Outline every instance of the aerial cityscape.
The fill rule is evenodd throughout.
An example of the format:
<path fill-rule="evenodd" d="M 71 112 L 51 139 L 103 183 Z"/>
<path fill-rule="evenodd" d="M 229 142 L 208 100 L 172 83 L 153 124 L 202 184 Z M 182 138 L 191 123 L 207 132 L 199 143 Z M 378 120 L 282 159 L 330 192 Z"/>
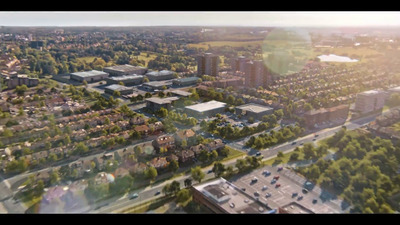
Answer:
<path fill-rule="evenodd" d="M 353 13 L 344 13 L 341 21 L 335 13 L 325 13 L 324 19 L 318 19 L 319 13 L 267 13 L 185 12 L 179 13 L 159 12 L 88 13 L 76 12 L 0 12 L 0 214 L 76 213 L 81 214 L 385 214 L 397 214 L 400 209 L 400 26 L 392 21 L 400 21 L 400 13 L 373 12 L 374 20 L 362 13 L 354 13 L 354 20 L 347 21 Z M 64 16 L 72 17 L 76 13 L 76 18 L 64 24 Z M 212 23 L 220 16 L 219 24 Z"/>

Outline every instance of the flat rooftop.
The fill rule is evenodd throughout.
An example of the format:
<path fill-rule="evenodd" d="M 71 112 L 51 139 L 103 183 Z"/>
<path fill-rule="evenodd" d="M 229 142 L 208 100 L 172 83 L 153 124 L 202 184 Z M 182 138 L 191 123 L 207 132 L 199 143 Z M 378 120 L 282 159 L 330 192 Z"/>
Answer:
<path fill-rule="evenodd" d="M 174 73 L 173 71 L 163 70 L 161 71 L 154 71 L 146 73 L 145 75 L 157 76 L 161 76 L 170 75 Z"/>
<path fill-rule="evenodd" d="M 109 89 L 115 91 L 131 90 L 133 89 L 130 87 L 123 86 L 118 84 L 113 84 L 108 86 L 107 86 L 104 88 Z"/>
<path fill-rule="evenodd" d="M 378 90 L 367 90 L 369 91 L 365 91 L 358 94 L 368 96 L 384 93 L 385 92 Z"/>
<path fill-rule="evenodd" d="M 398 87 L 394 87 L 387 90 L 391 91 L 400 91 L 400 86 L 396 86 Z"/>
<path fill-rule="evenodd" d="M 157 97 L 151 97 L 153 98 L 149 98 L 145 100 L 151 102 L 158 104 L 169 104 L 173 102 L 174 101 L 179 100 L 179 98 L 177 97 L 160 98 Z"/>
<path fill-rule="evenodd" d="M 171 93 L 182 96 L 187 97 L 191 95 L 192 93 L 180 90 L 174 90 L 170 91 Z"/>
<path fill-rule="evenodd" d="M 261 105 L 252 103 L 248 104 L 242 105 L 241 106 L 237 106 L 236 108 L 247 111 L 256 112 L 254 113 L 259 113 L 267 111 L 273 110 L 273 108 L 266 106 Z"/>
<path fill-rule="evenodd" d="M 125 75 L 113 77 L 107 78 L 109 79 L 119 81 L 127 80 L 138 79 L 143 79 L 143 75 L 138 75 L 134 74 L 136 75 Z"/>
<path fill-rule="evenodd" d="M 187 109 L 193 110 L 199 112 L 204 112 L 215 109 L 220 108 L 222 108 L 226 106 L 226 103 L 221 102 L 213 100 L 208 102 L 196 104 L 194 105 L 184 107 Z"/>
<path fill-rule="evenodd" d="M 127 64 L 123 65 L 119 65 L 108 67 L 103 68 L 106 69 L 113 70 L 117 71 L 124 72 L 134 71 L 140 69 L 148 69 L 145 67 L 138 66 L 134 66 Z"/>
<path fill-rule="evenodd" d="M 301 205 L 296 202 L 292 202 L 286 205 L 281 207 L 284 210 L 288 213 L 291 214 L 313 214 L 315 213 Z"/>
<path fill-rule="evenodd" d="M 77 72 L 71 73 L 69 74 L 74 75 L 82 77 L 88 77 L 102 75 L 108 75 L 108 73 L 102 71 L 92 70 L 91 71 Z"/>
<path fill-rule="evenodd" d="M 175 79 L 176 81 L 181 82 L 187 82 L 196 81 L 201 78 L 197 77 L 188 77 L 186 78 L 181 78 Z"/>
<path fill-rule="evenodd" d="M 172 80 L 167 80 L 165 81 L 154 81 L 143 83 L 143 85 L 153 87 L 158 87 L 166 85 L 172 85 Z"/>
<path fill-rule="evenodd" d="M 222 178 L 220 178 L 204 183 L 199 184 L 193 186 L 196 190 L 203 194 L 204 197 L 208 199 L 215 204 L 222 208 L 227 212 L 231 214 L 239 214 L 243 213 L 256 214 L 262 214 L 267 213 L 272 209 L 267 206 L 259 202 L 255 199 L 247 194 L 241 191 L 238 187 Z"/>

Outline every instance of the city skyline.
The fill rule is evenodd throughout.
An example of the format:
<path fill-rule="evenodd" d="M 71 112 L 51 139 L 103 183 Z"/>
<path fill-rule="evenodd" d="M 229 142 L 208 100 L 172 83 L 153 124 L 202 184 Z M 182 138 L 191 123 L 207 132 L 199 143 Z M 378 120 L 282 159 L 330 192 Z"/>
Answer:
<path fill-rule="evenodd" d="M 113 11 L 109 12 L 101 11 L 44 11 L 30 12 L 32 11 L 21 12 L 17 11 L 13 12 L 0 12 L 0 26 L 272 26 L 317 27 L 321 26 L 328 27 L 349 27 L 356 26 L 361 27 L 372 26 L 400 26 L 400 12 L 369 12 L 317 11 L 313 12 L 303 11 L 294 12 L 276 11 L 254 11 L 250 12 L 246 11 L 240 12 L 218 11 L 209 12 L 205 11 L 153 11 L 123 12 Z"/>

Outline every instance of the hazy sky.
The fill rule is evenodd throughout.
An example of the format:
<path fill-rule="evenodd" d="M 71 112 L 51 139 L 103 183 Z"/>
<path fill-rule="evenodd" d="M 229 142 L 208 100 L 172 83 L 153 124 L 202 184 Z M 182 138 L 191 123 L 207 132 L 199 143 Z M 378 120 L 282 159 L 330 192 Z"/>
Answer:
<path fill-rule="evenodd" d="M 75 12 L 71 11 L 51 12 L 43 11 L 30 12 L 28 11 L 22 12 L 0 11 L 0 26 L 170 26 L 174 25 L 191 26 L 293 26 L 396 26 L 400 25 L 400 12 L 334 12 L 328 11 L 316 12 L 296 11 L 287 12 L 249 11 L 238 12 L 220 11 L 222 12 L 192 11 L 181 11 L 177 12 L 169 11 L 161 11 L 147 12 L 143 11 L 135 12 L 109 12 L 93 11 L 85 12 L 79 11 Z"/>

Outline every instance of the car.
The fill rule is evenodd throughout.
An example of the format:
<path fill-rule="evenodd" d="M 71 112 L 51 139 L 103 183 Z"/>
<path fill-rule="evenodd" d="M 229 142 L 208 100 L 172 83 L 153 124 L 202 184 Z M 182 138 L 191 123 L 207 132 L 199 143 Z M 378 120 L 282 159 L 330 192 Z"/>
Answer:
<path fill-rule="evenodd" d="M 213 171 L 212 170 L 208 170 L 207 173 L 208 174 L 212 173 Z"/>
<path fill-rule="evenodd" d="M 154 194 L 157 195 L 158 195 L 162 192 L 158 191 Z"/>
<path fill-rule="evenodd" d="M 295 193 L 292 193 L 292 198 L 296 197 L 297 195 L 298 197 L 298 193 L 297 192 L 293 192 Z"/>
<path fill-rule="evenodd" d="M 257 190 L 255 193 L 254 191 L 254 196 L 259 196 L 259 192 Z"/>
<path fill-rule="evenodd" d="M 312 140 L 312 141 L 316 141 L 316 138 L 315 138 L 313 139 Z"/>
<path fill-rule="evenodd" d="M 275 188 L 278 188 L 282 185 L 278 183 L 277 183 L 275 186 Z"/>
<path fill-rule="evenodd" d="M 281 177 L 278 175 L 277 175 L 272 178 L 276 180 L 277 180 Z"/>
<path fill-rule="evenodd" d="M 302 192 L 305 194 L 309 193 L 308 192 L 308 190 L 304 188 L 303 187 Z"/>
<path fill-rule="evenodd" d="M 251 183 L 254 183 L 258 181 L 258 179 L 259 178 L 255 177 L 251 180 Z"/>
<path fill-rule="evenodd" d="M 261 154 L 261 152 L 257 152 L 256 155 L 256 156 L 260 156 Z"/>
<path fill-rule="evenodd" d="M 275 184 L 276 182 L 275 178 L 274 180 L 273 178 L 271 181 L 271 184 Z"/>
<path fill-rule="evenodd" d="M 292 142 L 292 145 L 294 145 L 298 142 Z"/>
<path fill-rule="evenodd" d="M 320 135 L 317 134 L 316 133 L 314 137 L 318 137 Z"/>
<path fill-rule="evenodd" d="M 267 176 L 271 175 L 271 172 L 267 170 L 264 170 L 263 173 L 266 177 Z"/>
<path fill-rule="evenodd" d="M 283 170 L 283 167 L 278 167 L 278 170 L 276 171 L 280 171 Z"/>
<path fill-rule="evenodd" d="M 312 202 L 314 204 L 316 204 L 318 200 L 317 199 L 313 199 Z"/>
<path fill-rule="evenodd" d="M 300 145 L 303 145 L 305 143 L 300 143 Z"/>
<path fill-rule="evenodd" d="M 264 196 L 267 198 L 271 197 L 271 193 L 268 193 Z"/>
<path fill-rule="evenodd" d="M 134 199 L 138 197 L 138 194 L 137 193 L 133 193 L 129 198 L 130 199 Z"/>
<path fill-rule="evenodd" d="M 298 196 L 297 200 L 299 201 L 303 199 L 303 196 Z"/>
<path fill-rule="evenodd" d="M 264 191 L 268 189 L 268 188 L 265 184 L 262 188 L 262 191 Z"/>
<path fill-rule="evenodd" d="M 246 191 L 246 188 L 241 188 L 242 191 Z"/>

